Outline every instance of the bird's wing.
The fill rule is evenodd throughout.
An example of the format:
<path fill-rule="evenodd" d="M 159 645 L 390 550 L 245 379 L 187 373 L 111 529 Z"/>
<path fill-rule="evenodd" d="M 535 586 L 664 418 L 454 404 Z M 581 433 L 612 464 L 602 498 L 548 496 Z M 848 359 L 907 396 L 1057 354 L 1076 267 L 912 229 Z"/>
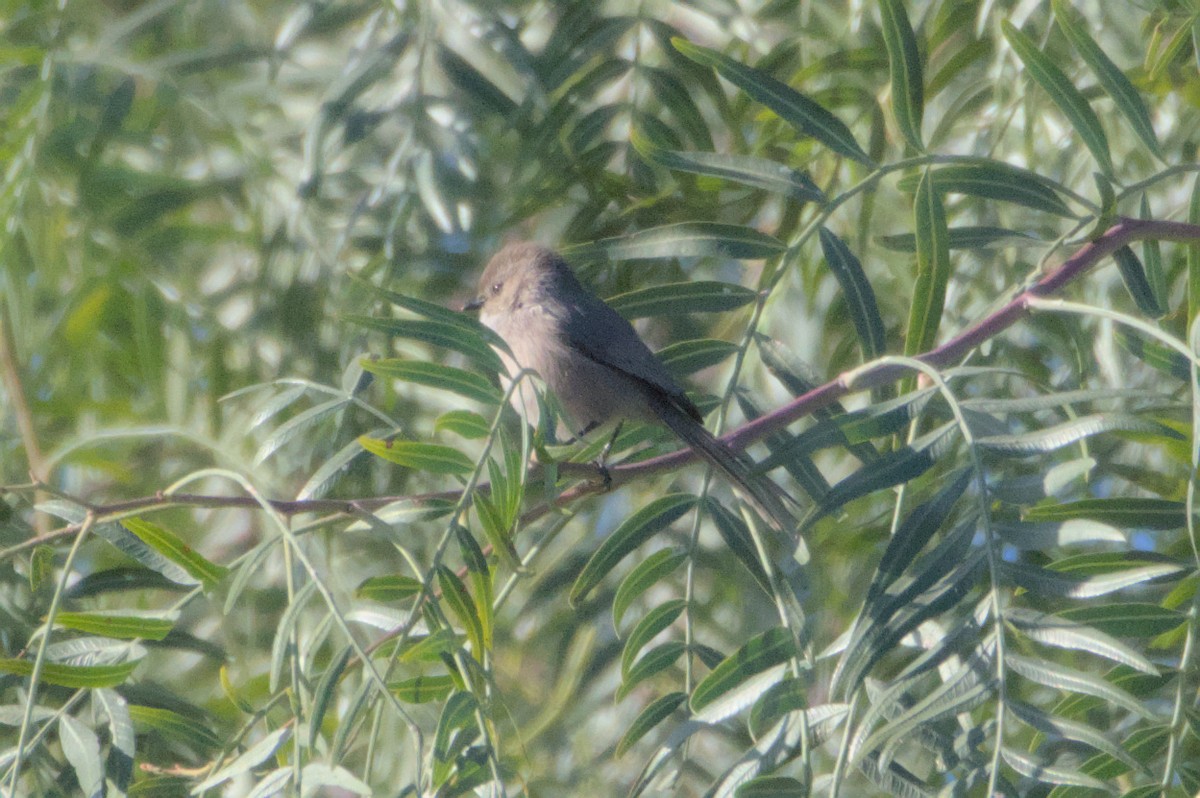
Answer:
<path fill-rule="evenodd" d="M 569 311 L 561 321 L 562 329 L 571 345 L 590 359 L 635 378 L 662 393 L 693 418 L 700 421 L 701 415 L 682 387 L 673 379 L 660 360 L 645 344 L 629 322 L 601 300 L 589 295 L 572 305 Z M 594 330 L 606 330 L 606 335 L 594 335 Z"/>

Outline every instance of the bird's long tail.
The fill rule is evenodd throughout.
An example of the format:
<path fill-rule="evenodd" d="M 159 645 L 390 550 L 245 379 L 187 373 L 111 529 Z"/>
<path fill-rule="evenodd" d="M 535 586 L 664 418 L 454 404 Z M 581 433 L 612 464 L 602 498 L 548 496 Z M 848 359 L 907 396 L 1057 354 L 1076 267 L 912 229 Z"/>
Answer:
<path fill-rule="evenodd" d="M 764 475 L 755 473 L 751 461 L 724 444 L 668 397 L 656 392 L 648 392 L 650 403 L 661 422 L 729 479 L 733 486 L 776 531 L 792 536 L 797 532 L 797 522 L 785 503 L 786 495 L 780 487 Z"/>

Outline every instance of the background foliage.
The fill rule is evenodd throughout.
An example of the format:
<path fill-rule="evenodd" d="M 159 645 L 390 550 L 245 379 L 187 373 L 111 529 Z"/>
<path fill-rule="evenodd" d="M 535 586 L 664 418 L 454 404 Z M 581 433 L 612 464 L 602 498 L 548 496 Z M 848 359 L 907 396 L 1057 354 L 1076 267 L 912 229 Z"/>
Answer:
<path fill-rule="evenodd" d="M 1124 217 L 1199 221 L 1200 7 L 1182 2 L 608 2 L 268 3 L 3 3 L 0 207 L 0 483 L 0 791 L 16 795 L 318 794 L 806 794 L 1192 795 L 1200 790 L 1194 485 L 1200 247 L 1146 240 L 1102 260 L 1083 245 Z M 717 478 L 677 463 L 613 469 L 617 490 L 600 495 L 586 465 L 524 471 L 535 444 L 504 407 L 481 330 L 456 312 L 488 254 L 511 235 L 567 247 L 584 280 L 633 319 L 710 411 L 709 427 L 731 430 L 844 373 L 845 402 L 768 417 L 773 434 L 749 450 L 800 503 L 803 546 L 761 529 Z M 677 448 L 663 431 L 641 428 L 624 433 L 617 456 L 631 463 Z M 1050 292 L 1070 305 L 1020 294 L 1074 253 L 1085 273 Z M 945 361 L 905 361 L 979 324 L 980 337 Z M 1188 240 L 1183 228 L 1121 226 L 1105 254 L 1135 238 Z M 569 447 L 549 454 L 583 463 L 595 452 Z M 886 370 L 851 370 L 890 354 Z"/>

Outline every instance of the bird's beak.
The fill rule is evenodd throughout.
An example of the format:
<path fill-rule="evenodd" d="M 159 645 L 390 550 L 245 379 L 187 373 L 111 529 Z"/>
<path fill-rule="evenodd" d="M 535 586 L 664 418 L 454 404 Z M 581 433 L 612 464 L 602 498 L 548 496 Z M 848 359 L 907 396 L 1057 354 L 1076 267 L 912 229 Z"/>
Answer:
<path fill-rule="evenodd" d="M 465 304 L 462 309 L 463 312 L 474 312 L 480 310 L 483 304 L 483 300 L 479 298 L 476 298 Z"/>

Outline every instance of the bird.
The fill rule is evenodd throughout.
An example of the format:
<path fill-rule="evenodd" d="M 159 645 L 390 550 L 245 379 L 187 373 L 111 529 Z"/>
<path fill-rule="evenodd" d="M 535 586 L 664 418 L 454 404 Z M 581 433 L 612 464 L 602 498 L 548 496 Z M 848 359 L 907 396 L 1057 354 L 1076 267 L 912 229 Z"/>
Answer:
<path fill-rule="evenodd" d="M 792 498 L 767 476 L 755 472 L 753 461 L 726 445 L 705 428 L 700 410 L 625 318 L 581 284 L 567 262 L 553 249 L 530 241 L 505 244 L 490 260 L 481 275 L 476 296 L 463 309 L 478 312 L 480 322 L 502 338 L 509 351 L 497 350 L 511 382 L 527 371 L 534 371 L 556 398 L 571 432 L 580 438 L 613 422 L 618 426 L 627 420 L 662 424 L 720 472 L 775 530 L 791 533 L 796 523 L 784 500 Z M 535 426 L 539 419 L 539 403 L 531 381 L 525 380 L 514 388 L 511 404 Z"/>

